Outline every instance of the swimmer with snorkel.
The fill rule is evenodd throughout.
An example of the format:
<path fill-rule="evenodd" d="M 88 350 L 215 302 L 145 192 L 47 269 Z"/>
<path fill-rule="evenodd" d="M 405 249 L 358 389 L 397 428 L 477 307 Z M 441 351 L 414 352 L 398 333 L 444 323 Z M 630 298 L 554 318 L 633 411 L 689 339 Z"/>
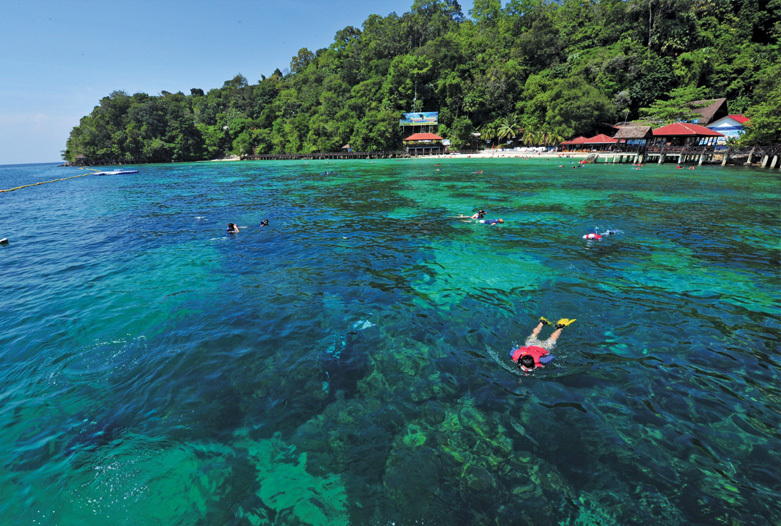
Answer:
<path fill-rule="evenodd" d="M 543 341 L 539 340 L 538 336 L 544 325 L 552 324 L 545 318 L 540 316 L 538 325 L 533 329 L 532 333 L 526 340 L 524 346 L 518 348 L 510 351 L 510 357 L 512 361 L 517 363 L 520 370 L 524 372 L 528 372 L 533 370 L 537 367 L 542 367 L 553 360 L 554 356 L 550 354 L 563 330 L 563 328 L 573 323 L 577 319 L 560 319 L 555 326 L 555 330 L 548 339 Z"/>
<path fill-rule="evenodd" d="M 486 211 L 482 209 L 479 209 L 476 213 L 470 216 L 460 215 L 455 217 L 456 219 L 460 219 L 465 220 L 465 219 L 472 220 L 481 220 L 485 217 L 486 213 Z M 463 221 L 466 222 L 470 222 L 468 221 Z"/>
<path fill-rule="evenodd" d="M 610 229 L 606 231 L 600 233 L 596 228 L 594 232 L 582 236 L 583 239 L 600 241 L 604 237 L 624 233 L 620 230 Z"/>

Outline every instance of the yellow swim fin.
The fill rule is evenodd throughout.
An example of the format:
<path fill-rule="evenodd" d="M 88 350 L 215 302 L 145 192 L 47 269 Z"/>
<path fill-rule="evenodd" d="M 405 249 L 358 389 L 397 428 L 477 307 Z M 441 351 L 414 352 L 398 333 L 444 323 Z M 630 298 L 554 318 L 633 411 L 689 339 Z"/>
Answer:
<path fill-rule="evenodd" d="M 540 317 L 539 320 L 543 325 L 549 325 L 550 323 L 550 321 L 543 317 Z"/>
<path fill-rule="evenodd" d="M 576 319 L 570 319 L 562 318 L 557 322 L 556 327 L 557 328 L 562 328 L 567 326 L 576 321 Z"/>

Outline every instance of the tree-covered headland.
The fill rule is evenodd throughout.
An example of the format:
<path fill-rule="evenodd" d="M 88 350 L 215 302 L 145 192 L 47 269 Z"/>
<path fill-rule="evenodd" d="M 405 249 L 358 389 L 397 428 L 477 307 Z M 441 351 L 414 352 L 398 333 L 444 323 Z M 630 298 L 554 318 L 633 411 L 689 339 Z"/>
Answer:
<path fill-rule="evenodd" d="M 338 31 L 329 47 L 312 52 L 304 47 L 294 56 L 285 72 L 277 70 L 252 85 L 242 74 L 211 90 L 191 89 L 189 94 L 164 92 L 159 95 L 110 93 L 72 131 L 62 156 L 70 162 L 83 155 L 88 163 L 192 161 L 255 153 L 304 153 L 337 151 L 348 142 L 357 151 L 399 150 L 401 146 L 400 113 L 415 111 L 439 111 L 439 134 L 451 140 L 455 148 L 467 146 L 479 130 L 483 143 L 552 144 L 574 136 L 594 134 L 599 124 L 639 119 L 665 121 L 665 109 L 703 98 L 728 98 L 729 113 L 743 113 L 752 120 L 744 144 L 781 143 L 781 0 L 509 0 L 477 0 L 466 17 L 457 0 L 415 0 L 408 13 L 370 16 L 359 29 L 351 26 Z"/>

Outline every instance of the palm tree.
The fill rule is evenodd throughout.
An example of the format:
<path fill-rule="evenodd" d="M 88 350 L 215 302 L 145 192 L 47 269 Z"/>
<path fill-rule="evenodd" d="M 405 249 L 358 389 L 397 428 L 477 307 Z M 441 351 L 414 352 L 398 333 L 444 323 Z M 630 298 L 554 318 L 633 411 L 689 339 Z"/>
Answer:
<path fill-rule="evenodd" d="M 494 122 L 487 123 L 482 126 L 480 130 L 481 134 L 481 139 L 490 142 L 498 136 L 497 125 L 496 121 L 492 121 Z"/>
<path fill-rule="evenodd" d="M 523 136 L 523 141 L 525 145 L 530 146 L 534 146 L 538 145 L 541 141 L 541 132 L 530 129 L 526 129 Z"/>
<path fill-rule="evenodd" d="M 519 123 L 517 118 L 514 114 L 508 117 L 505 117 L 498 123 L 497 134 L 499 140 L 503 141 L 508 138 L 515 139 L 520 129 Z"/>
<path fill-rule="evenodd" d="M 557 128 L 552 131 L 550 135 L 551 145 L 553 145 L 557 146 L 562 142 L 566 140 L 562 133 L 560 128 Z"/>

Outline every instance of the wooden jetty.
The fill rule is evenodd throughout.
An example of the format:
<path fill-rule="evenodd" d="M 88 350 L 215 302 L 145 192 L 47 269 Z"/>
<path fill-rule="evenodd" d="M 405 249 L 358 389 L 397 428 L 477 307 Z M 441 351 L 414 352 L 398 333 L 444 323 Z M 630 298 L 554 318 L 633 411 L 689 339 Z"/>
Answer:
<path fill-rule="evenodd" d="M 781 144 L 766 146 L 757 146 L 745 148 L 728 148 L 724 147 L 691 145 L 687 146 L 670 146 L 666 145 L 624 149 L 619 145 L 616 149 L 591 153 L 586 162 L 603 164 L 614 163 L 630 163 L 634 164 L 675 162 L 680 165 L 687 164 L 701 165 L 706 164 L 726 166 L 726 165 L 755 166 L 765 169 L 781 169 Z"/>

